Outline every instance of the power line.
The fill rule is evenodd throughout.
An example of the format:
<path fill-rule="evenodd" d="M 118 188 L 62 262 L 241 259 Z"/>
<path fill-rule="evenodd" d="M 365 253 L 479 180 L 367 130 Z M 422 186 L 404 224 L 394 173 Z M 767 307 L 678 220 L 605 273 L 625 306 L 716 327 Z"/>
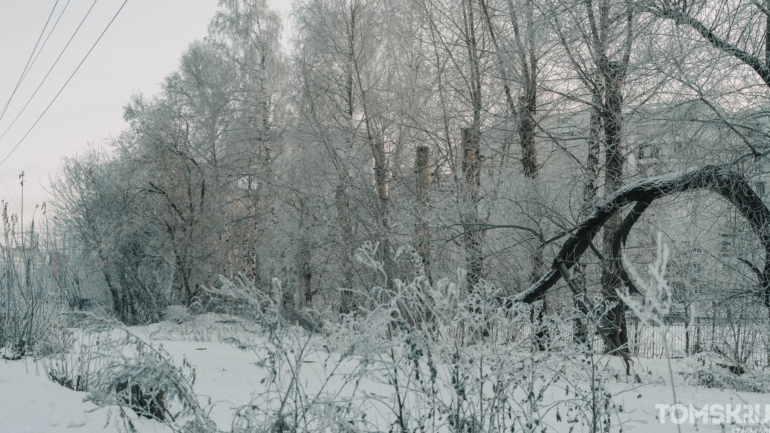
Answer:
<path fill-rule="evenodd" d="M 31 127 L 0 163 L 1 166 L 21 144 L 50 108 L 71 80 L 88 57 L 122 10 L 128 0 L 125 0 L 118 11 L 116 13 L 90 49 L 82 60 L 59 91 Z"/>
<path fill-rule="evenodd" d="M 25 134 L 0 163 L 1 166 L 22 143 L 47 112 L 66 87 L 71 80 L 86 60 L 120 13 L 124 7 L 128 0 L 124 0 L 120 7 L 84 57 L 67 80 L 59 91 L 54 97 L 34 123 Z M 97 0 L 94 0 L 94 2 L 84 18 L 67 44 L 60 54 L 56 61 L 47 74 L 43 81 L 47 78 L 53 68 L 85 20 L 95 4 Z M 0 183 L 2 183 L 4 188 L 11 194 L 11 198 L 14 202 L 16 204 L 13 194 L 4 180 L 0 175 Z M 29 101 L 25 104 L 24 108 L 26 108 L 34 94 L 33 94 Z M 36 88 L 35 95 L 42 85 L 42 81 L 37 90 Z M 6 130 L 0 138 L 4 137 L 8 130 Z M 11 125 L 12 126 L 21 113 L 19 114 Z"/>
<path fill-rule="evenodd" d="M 0 121 L 5 113 L 12 99 L 19 87 L 26 73 L 32 59 L 46 29 L 55 10 L 59 0 L 57 0 L 53 8 L 50 13 L 45 25 L 40 34 L 36 43 L 35 47 L 34 47 L 18 81 L 11 95 L 2 110 L 2 113 L 0 113 Z"/>
<path fill-rule="evenodd" d="M 22 79 L 23 81 L 29 73 L 36 62 L 40 54 L 45 47 L 47 43 L 58 24 L 65 11 L 67 10 L 69 3 L 70 5 L 71 0 L 68 0 L 64 7 L 60 13 L 56 21 L 49 32 L 40 49 L 37 53 L 29 68 L 24 75 Z"/>
<path fill-rule="evenodd" d="M 82 25 L 89 15 L 98 0 L 94 0 L 93 3 L 61 52 L 41 82 L 21 110 L 0 137 L 0 140 L 2 140 L 26 109 L 47 79 L 78 32 Z"/>
<path fill-rule="evenodd" d="M 40 41 L 45 32 L 48 27 L 50 20 L 58 5 L 59 0 L 57 0 L 54 5 L 34 47 L 18 81 L 11 95 L 0 113 L 0 120 L 2 119 L 18 89 L 35 64 L 40 54 L 47 44 L 50 37 L 67 8 L 71 0 L 68 0 L 48 34 L 39 50 L 36 48 L 40 45 Z M 0 176 L 0 182 L 8 194 L 10 199 L 16 207 L 19 207 L 16 195 L 9 187 L 2 176 Z M 30 64 L 30 59 L 32 60 Z"/>

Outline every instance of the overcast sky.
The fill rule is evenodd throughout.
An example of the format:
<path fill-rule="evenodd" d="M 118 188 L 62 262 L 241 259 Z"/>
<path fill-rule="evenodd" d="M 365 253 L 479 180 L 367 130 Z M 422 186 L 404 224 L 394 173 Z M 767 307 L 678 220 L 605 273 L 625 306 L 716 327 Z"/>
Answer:
<path fill-rule="evenodd" d="M 75 155 L 90 143 L 100 143 L 105 139 L 118 134 L 126 125 L 122 118 L 122 108 L 134 92 L 140 92 L 148 96 L 158 92 L 163 78 L 177 67 L 182 51 L 194 40 L 206 36 L 208 22 L 217 9 L 217 0 L 128 0 L 124 8 L 55 102 L 14 152 L 0 166 L 0 199 L 8 201 L 11 214 L 20 211 L 21 191 L 18 175 L 25 171 L 24 204 L 24 219 L 28 222 L 35 205 L 45 201 L 50 176 L 55 173 L 62 157 Z M 5 0 L 0 3 L 0 110 L 12 94 L 50 14 L 54 11 L 40 45 L 45 41 L 53 24 L 59 21 L 26 77 L 16 92 L 0 123 L 0 162 L 19 143 L 67 80 L 122 5 L 124 0 L 68 0 L 59 0 L 55 10 L 56 0 L 35 0 L 15 1 Z M 15 123 L 11 125 L 56 60 L 92 5 L 92 10 L 38 92 Z M 271 6 L 284 14 L 288 9 L 288 1 L 270 0 Z"/>

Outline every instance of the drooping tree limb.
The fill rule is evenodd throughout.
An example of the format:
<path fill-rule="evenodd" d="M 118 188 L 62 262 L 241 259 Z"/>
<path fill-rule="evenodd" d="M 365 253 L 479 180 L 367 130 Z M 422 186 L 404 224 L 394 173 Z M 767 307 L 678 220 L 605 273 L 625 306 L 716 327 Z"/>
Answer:
<path fill-rule="evenodd" d="M 627 237 L 631 229 L 647 208 L 651 204 L 652 200 L 642 200 L 637 202 L 635 206 L 632 210 L 626 217 L 617 231 L 614 236 L 612 248 L 612 260 L 616 260 L 616 265 L 619 271 L 621 279 L 631 293 L 641 294 L 629 276 L 624 266 L 621 256 L 621 248 L 625 245 Z"/>
<path fill-rule="evenodd" d="M 640 180 L 619 189 L 605 198 L 584 221 L 578 224 L 555 258 L 550 271 L 534 284 L 517 296 L 515 300 L 519 302 L 532 303 L 541 296 L 562 277 L 558 269 L 559 263 L 563 263 L 567 269 L 571 268 L 586 250 L 595 236 L 616 209 L 622 208 L 632 203 L 648 203 L 636 206 L 616 234 L 619 254 L 621 241 L 651 202 L 658 198 L 686 191 L 708 189 L 719 194 L 729 201 L 744 216 L 760 239 L 765 250 L 765 265 L 759 276 L 759 284 L 763 291 L 763 300 L 766 306 L 770 308 L 770 212 L 742 175 L 727 169 L 716 166 L 708 165 L 691 168 L 684 171 Z"/>

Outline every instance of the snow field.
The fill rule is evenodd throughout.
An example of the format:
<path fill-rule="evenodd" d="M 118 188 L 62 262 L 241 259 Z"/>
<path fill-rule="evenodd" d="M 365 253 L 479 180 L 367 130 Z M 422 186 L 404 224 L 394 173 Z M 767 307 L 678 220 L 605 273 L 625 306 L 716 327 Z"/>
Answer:
<path fill-rule="evenodd" d="M 274 373 L 275 385 L 269 393 L 264 381 L 269 379 L 269 368 L 256 365 L 270 353 L 266 350 L 243 351 L 215 336 L 204 341 L 183 341 L 184 326 L 162 323 L 146 327 L 130 328 L 133 333 L 146 339 L 152 335 L 169 338 L 171 334 L 155 332 L 162 328 L 175 330 L 174 339 L 152 339 L 152 344 L 162 344 L 177 366 L 185 359 L 196 368 L 194 388 L 201 404 L 221 431 L 231 431 L 236 409 L 245 405 L 257 406 L 260 411 L 277 405 L 284 395 L 277 392 L 292 386 L 292 369 L 296 369 L 303 395 L 322 406 L 351 407 L 350 418 L 365 416 L 365 426 L 371 431 L 388 431 L 394 419 L 393 407 L 395 399 L 394 386 L 388 382 L 390 352 L 378 354 L 383 358 L 353 354 L 340 361 L 344 354 L 325 351 L 321 339 L 309 343 L 297 364 L 295 351 Z M 46 379 L 42 369 L 29 359 L 0 362 L 0 432 L 16 433 L 39 432 L 117 432 L 112 423 L 108 423 L 108 415 L 116 417 L 116 409 L 96 408 L 93 404 L 82 402 L 87 393 L 72 391 Z M 597 365 L 609 377 L 604 386 L 622 412 L 613 415 L 610 431 L 676 432 L 678 427 L 667 418 L 664 424 L 659 423 L 656 404 L 673 404 L 668 378 L 668 369 L 666 360 L 635 358 L 631 376 L 626 376 L 620 358 L 596 356 Z M 585 402 L 574 398 L 574 389 L 589 390 L 590 384 L 585 374 L 577 371 L 566 375 L 566 379 L 544 388 L 540 404 L 542 420 L 547 424 L 546 432 L 589 431 L 585 425 L 568 423 L 564 421 Z M 687 383 L 679 372 L 688 370 L 687 360 L 672 360 L 679 403 L 699 408 L 705 405 L 770 404 L 770 395 L 695 387 Z M 415 392 L 421 385 L 404 381 L 400 383 L 406 406 L 413 415 L 427 412 L 430 408 L 425 397 Z M 452 369 L 446 365 L 437 365 L 437 374 L 440 387 L 436 399 L 451 402 L 452 394 L 447 386 L 451 380 Z M 170 432 L 162 423 L 135 417 L 127 410 L 138 432 Z M 724 431 L 722 426 L 684 423 L 680 426 L 682 431 Z M 485 395 L 492 395 L 493 382 L 482 384 Z M 394 351 L 396 362 L 407 362 L 403 354 Z M 258 347 L 261 337 L 253 334 L 250 343 Z M 526 400 L 526 395 L 516 390 L 514 400 Z M 550 405 L 561 401 L 558 422 L 555 408 Z M 323 413 L 318 412 L 317 426 L 323 425 Z M 286 347 L 302 348 L 287 340 Z M 482 374 L 489 375 L 494 372 L 484 367 Z M 726 426 L 724 432 L 743 425 Z M 567 387 L 573 389 L 569 396 L 564 394 Z M 427 367 L 421 366 L 424 374 L 430 374 Z M 638 375 L 642 383 L 638 384 L 634 375 Z M 169 410 L 178 410 L 171 403 Z M 435 431 L 447 431 L 446 426 Z M 201 336 L 191 333 L 193 339 Z"/>

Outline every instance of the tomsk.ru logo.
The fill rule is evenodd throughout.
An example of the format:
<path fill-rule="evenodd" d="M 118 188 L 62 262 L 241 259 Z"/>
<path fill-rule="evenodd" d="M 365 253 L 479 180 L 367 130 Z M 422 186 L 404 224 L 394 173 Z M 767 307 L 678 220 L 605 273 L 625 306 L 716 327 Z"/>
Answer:
<path fill-rule="evenodd" d="M 750 404 L 723 405 L 719 404 L 705 405 L 698 409 L 692 405 L 686 406 L 682 404 L 671 405 L 665 404 L 655 404 L 658 413 L 657 417 L 661 424 L 667 423 L 667 419 L 676 424 L 691 423 L 736 425 L 765 424 L 770 424 L 770 405 Z"/>

